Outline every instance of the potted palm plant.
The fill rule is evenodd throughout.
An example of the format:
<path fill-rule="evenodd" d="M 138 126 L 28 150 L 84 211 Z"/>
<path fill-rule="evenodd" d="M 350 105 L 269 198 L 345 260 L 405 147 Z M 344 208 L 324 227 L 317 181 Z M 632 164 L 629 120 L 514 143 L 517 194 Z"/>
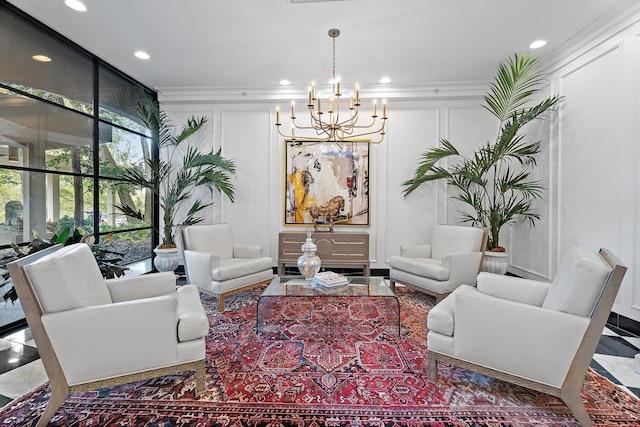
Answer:
<path fill-rule="evenodd" d="M 136 113 L 151 132 L 151 138 L 160 150 L 160 156 L 156 159 L 144 159 L 151 174 L 138 167 L 127 167 L 122 170 L 121 178 L 128 183 L 151 190 L 157 198 L 162 212 L 162 228 L 158 230 L 161 242 L 155 250 L 154 264 L 159 271 L 174 271 L 180 261 L 176 244 L 176 235 L 179 226 L 196 224 L 202 222 L 202 211 L 213 204 L 193 195 L 193 190 L 200 187 L 208 187 L 212 192 L 216 190 L 225 195 L 233 202 L 235 190 L 231 179 L 236 173 L 235 163 L 221 155 L 221 150 L 204 152 L 188 143 L 189 138 L 199 132 L 207 122 L 207 117 L 190 117 L 178 133 L 164 110 L 145 93 L 144 98 L 136 104 Z M 133 206 L 122 204 L 117 206 L 125 215 L 142 220 L 145 216 Z M 188 208 L 184 210 L 183 203 L 189 203 Z"/>
<path fill-rule="evenodd" d="M 469 211 L 461 211 L 461 221 L 477 226 L 488 227 L 488 251 L 505 252 L 499 241 L 501 228 L 518 220 L 528 221 L 532 227 L 540 217 L 532 201 L 541 198 L 543 188 L 538 180 L 533 180 L 530 176 L 536 165 L 536 155 L 540 150 L 540 141 L 528 142 L 522 128 L 534 119 L 542 118 L 560 102 L 561 96 L 548 96 L 534 104 L 546 82 L 539 69 L 538 58 L 533 55 L 515 55 L 507 61 L 500 63 L 495 79 L 490 85 L 490 89 L 484 97 L 485 103 L 484 108 L 499 120 L 499 128 L 495 142 L 488 142 L 477 149 L 468 157 L 463 157 L 450 141 L 442 138 L 440 147 L 432 148 L 423 153 L 412 178 L 403 183 L 405 198 L 426 182 L 442 180 L 459 191 L 452 197 L 469 206 Z M 452 158 L 447 169 L 438 165 L 439 160 Z M 506 273 L 506 265 L 501 273 Z"/>

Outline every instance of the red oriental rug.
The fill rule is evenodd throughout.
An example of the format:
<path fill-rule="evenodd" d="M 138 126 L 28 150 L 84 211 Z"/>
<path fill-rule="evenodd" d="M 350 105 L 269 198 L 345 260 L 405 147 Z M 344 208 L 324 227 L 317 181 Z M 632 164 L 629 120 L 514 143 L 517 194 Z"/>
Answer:
<path fill-rule="evenodd" d="M 578 426 L 568 408 L 557 398 L 516 386 L 456 367 L 441 366 L 438 385 L 426 381 L 426 318 L 432 302 L 423 294 L 398 286 L 401 324 L 400 337 L 389 325 L 388 311 L 376 298 L 353 297 L 314 301 L 274 299 L 270 308 L 273 318 L 267 330 L 256 335 L 256 303 L 263 289 L 244 292 L 228 302 L 228 312 L 216 313 L 217 301 L 203 294 L 202 299 L 209 316 L 211 328 L 207 341 L 207 393 L 202 396 L 194 396 L 195 378 L 190 372 L 69 396 L 51 421 L 52 426 L 326 426 L 331 427 L 354 426 Z M 599 426 L 640 426 L 640 401 L 590 370 L 582 390 L 582 398 L 593 422 Z M 47 383 L 1 409 L 0 426 L 34 426 L 49 397 L 49 388 Z"/>

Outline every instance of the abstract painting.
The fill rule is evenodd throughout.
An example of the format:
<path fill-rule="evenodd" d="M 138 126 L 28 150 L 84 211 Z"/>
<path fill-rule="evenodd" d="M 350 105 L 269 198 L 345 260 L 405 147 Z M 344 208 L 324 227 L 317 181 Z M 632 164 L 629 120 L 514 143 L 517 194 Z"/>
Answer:
<path fill-rule="evenodd" d="M 369 208 L 369 144 L 365 142 L 343 142 L 339 144 L 331 142 L 313 142 L 295 141 L 286 141 L 285 160 L 285 225 L 312 225 L 316 219 L 318 225 L 329 224 L 329 218 L 325 215 L 328 210 L 334 212 L 333 225 L 362 225 L 366 226 L 370 225 Z"/>

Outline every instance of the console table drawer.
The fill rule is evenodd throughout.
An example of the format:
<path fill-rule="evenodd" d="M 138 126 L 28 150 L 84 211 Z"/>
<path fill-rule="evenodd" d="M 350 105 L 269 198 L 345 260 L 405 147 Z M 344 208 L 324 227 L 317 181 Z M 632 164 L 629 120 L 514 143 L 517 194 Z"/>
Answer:
<path fill-rule="evenodd" d="M 323 232 L 312 232 L 311 236 L 317 247 L 316 255 L 320 257 L 323 266 L 350 267 L 363 267 L 365 277 L 370 274 L 369 247 L 369 233 Z M 280 232 L 279 236 L 278 251 L 278 273 L 282 275 L 285 264 L 296 264 L 298 259 L 302 255 L 301 248 L 307 237 L 307 232 Z"/>

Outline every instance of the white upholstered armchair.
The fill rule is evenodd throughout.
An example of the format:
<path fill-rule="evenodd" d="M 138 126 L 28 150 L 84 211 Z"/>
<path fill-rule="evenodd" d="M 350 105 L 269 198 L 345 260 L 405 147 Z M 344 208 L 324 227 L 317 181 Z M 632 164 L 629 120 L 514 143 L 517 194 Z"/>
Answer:
<path fill-rule="evenodd" d="M 433 234 L 430 244 L 406 246 L 402 246 L 400 256 L 390 256 L 390 282 L 393 289 L 396 282 L 413 287 L 435 297 L 437 303 L 462 284 L 475 284 L 476 277 L 481 268 L 483 256 L 487 240 L 487 233 L 484 229 L 472 227 L 452 225 L 436 225 Z"/>
<path fill-rule="evenodd" d="M 262 247 L 256 245 L 240 244 L 234 243 L 231 226 L 227 224 L 213 224 L 211 225 L 199 225 L 185 226 L 181 228 L 184 252 L 184 259 L 188 282 L 196 285 L 204 291 L 217 297 L 219 302 L 219 311 L 224 312 L 224 297 L 251 288 L 273 278 L 273 260 L 269 257 L 262 256 Z"/>
<path fill-rule="evenodd" d="M 199 393 L 205 390 L 204 372 L 205 338 L 210 326 L 197 289 L 193 284 L 176 288 L 175 275 L 171 273 L 160 273 L 128 278 L 104 280 L 91 250 L 84 242 L 64 247 L 57 245 L 10 263 L 8 267 L 43 364 L 50 381 L 51 395 L 45 411 L 37 423 L 38 427 L 45 426 L 69 394 L 95 389 L 188 370 L 196 370 L 196 388 Z"/>
<path fill-rule="evenodd" d="M 442 362 L 461 366 L 503 380 L 560 397 L 573 413 L 582 426 L 592 426 L 580 396 L 580 390 L 626 269 L 611 253 L 603 249 L 598 252 L 576 246 L 564 257 L 552 283 L 542 282 L 481 272 L 477 279 L 477 288 L 462 285 L 432 309 L 428 316 L 428 349 L 429 379 L 437 382 L 437 363 Z"/>

